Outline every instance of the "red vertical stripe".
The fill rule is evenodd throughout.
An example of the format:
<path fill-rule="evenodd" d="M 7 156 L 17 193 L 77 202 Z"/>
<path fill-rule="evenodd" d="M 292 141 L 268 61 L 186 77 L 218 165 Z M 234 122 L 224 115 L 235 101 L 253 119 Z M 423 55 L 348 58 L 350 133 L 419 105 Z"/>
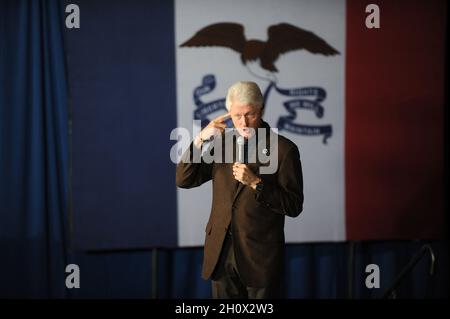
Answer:
<path fill-rule="evenodd" d="M 399 0 L 393 1 L 371 1 L 349 0 L 347 4 L 346 98 L 346 216 L 347 240 L 372 239 L 440 238 L 444 231 L 443 190 L 443 132 L 445 21 L 446 1 Z M 365 6 L 370 3 L 376 3 L 380 7 L 381 29 L 366 29 L 365 24 Z"/>

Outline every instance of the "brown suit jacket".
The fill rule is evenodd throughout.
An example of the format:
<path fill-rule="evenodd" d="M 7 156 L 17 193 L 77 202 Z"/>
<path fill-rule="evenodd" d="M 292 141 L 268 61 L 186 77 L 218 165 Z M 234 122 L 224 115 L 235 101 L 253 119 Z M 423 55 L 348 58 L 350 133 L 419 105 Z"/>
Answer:
<path fill-rule="evenodd" d="M 271 134 L 271 138 L 276 138 L 278 142 L 278 168 L 274 174 L 262 175 L 258 173 L 264 184 L 263 190 L 259 192 L 236 181 L 232 173 L 232 163 L 204 163 L 192 163 L 192 156 L 193 144 L 184 154 L 176 170 L 176 183 L 179 188 L 192 188 L 211 180 L 213 185 L 213 195 L 211 213 L 206 228 L 202 277 L 206 280 L 212 275 L 217 263 L 228 228 L 232 227 L 233 245 L 238 269 L 242 280 L 249 287 L 265 287 L 275 280 L 280 280 L 284 267 L 284 248 L 285 244 L 284 229 L 284 223 L 285 215 L 295 217 L 299 215 L 302 210 L 303 202 L 303 183 L 300 156 L 297 146 L 291 141 L 286 138 L 271 131 L 267 123 L 262 121 L 262 127 L 267 128 L 267 134 Z M 270 155 L 272 144 L 258 146 L 256 151 Z M 247 164 L 257 174 L 262 162 Z"/>

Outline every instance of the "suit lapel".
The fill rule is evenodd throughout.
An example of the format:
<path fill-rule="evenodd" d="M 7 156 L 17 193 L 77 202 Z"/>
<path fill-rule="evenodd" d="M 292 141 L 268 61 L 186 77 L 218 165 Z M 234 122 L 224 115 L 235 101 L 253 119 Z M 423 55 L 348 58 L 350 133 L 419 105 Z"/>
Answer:
<path fill-rule="evenodd" d="M 245 185 L 239 182 L 236 182 L 239 184 L 234 196 L 233 203 L 234 205 L 234 203 L 236 200 L 236 199 L 241 191 L 244 187 Z"/>

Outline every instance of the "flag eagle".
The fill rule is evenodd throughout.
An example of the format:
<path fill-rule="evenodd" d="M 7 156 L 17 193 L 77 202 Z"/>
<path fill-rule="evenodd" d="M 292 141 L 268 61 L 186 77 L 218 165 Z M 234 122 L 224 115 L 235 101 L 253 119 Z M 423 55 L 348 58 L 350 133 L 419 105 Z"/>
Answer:
<path fill-rule="evenodd" d="M 332 56 L 340 53 L 321 38 L 311 32 L 287 23 L 282 23 L 268 27 L 268 40 L 265 42 L 258 40 L 246 40 L 244 33 L 244 28 L 241 24 L 225 22 L 213 24 L 201 29 L 193 36 L 188 40 L 180 45 L 180 47 L 194 47 L 217 46 L 226 47 L 240 53 L 241 60 L 244 65 L 249 61 L 254 61 L 259 59 L 260 64 L 262 68 L 271 72 L 277 72 L 278 70 L 274 64 L 280 55 L 291 51 L 303 49 L 314 54 L 321 54 L 327 56 Z"/>

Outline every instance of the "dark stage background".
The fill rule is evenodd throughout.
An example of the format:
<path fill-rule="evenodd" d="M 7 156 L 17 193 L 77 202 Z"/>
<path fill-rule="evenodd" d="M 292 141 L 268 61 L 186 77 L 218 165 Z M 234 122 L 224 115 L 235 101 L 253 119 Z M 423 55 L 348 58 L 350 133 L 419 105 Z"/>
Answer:
<path fill-rule="evenodd" d="M 169 148 L 168 134 L 176 124 L 174 108 L 176 103 L 173 90 L 174 57 L 165 38 L 165 33 L 174 31 L 160 28 L 160 19 L 173 19 L 173 1 L 151 1 L 146 4 L 155 7 L 145 17 L 147 29 L 154 30 L 153 37 L 160 37 L 160 51 L 154 50 L 150 43 L 144 43 L 141 51 L 122 57 L 138 61 L 142 54 L 153 55 L 154 74 L 140 73 L 141 86 L 131 81 L 123 91 L 115 90 L 117 79 L 127 77 L 128 69 L 121 69 L 120 62 L 83 47 L 83 39 L 72 33 L 77 50 L 68 46 L 64 28 L 65 2 L 37 0 L 33 1 L 0 1 L 0 298 L 210 298 L 210 284 L 200 278 L 202 255 L 202 248 L 169 248 L 176 243 L 176 235 L 163 232 L 156 234 L 162 240 L 153 247 L 146 245 L 142 238 L 149 238 L 147 233 L 134 232 L 137 224 L 148 224 L 155 231 L 168 224 L 176 225 L 176 214 L 174 165 L 167 160 Z M 287 245 L 286 298 L 379 298 L 416 252 L 426 243 L 433 248 L 436 258 L 435 272 L 433 276 L 428 275 L 430 260 L 427 255 L 404 280 L 397 291 L 398 298 L 448 298 L 448 241 L 421 239 L 408 241 L 381 241 L 293 244 Z M 135 123 L 135 132 L 142 132 L 135 145 L 127 145 L 126 128 L 117 127 L 117 122 L 102 122 L 102 114 L 85 112 L 73 117 L 73 100 L 91 105 L 98 103 L 113 106 L 115 101 L 143 105 L 151 100 L 158 104 L 158 119 L 155 123 L 158 133 L 146 131 L 147 123 L 139 118 L 129 118 L 124 122 Z M 92 210 L 92 221 L 74 213 L 84 202 L 70 196 L 75 189 L 80 196 L 99 196 L 104 198 L 102 206 Z M 148 194 L 149 202 L 135 202 L 134 206 L 122 207 L 127 214 L 116 219 L 108 215 L 108 207 L 118 207 L 136 188 Z M 115 197 L 101 191 L 116 177 L 107 172 L 128 172 L 136 183 L 116 190 Z M 365 264 L 376 263 L 382 270 L 380 289 L 367 289 L 365 285 Z M 80 143 L 88 144 L 102 141 L 106 149 L 95 149 L 99 156 L 91 162 L 82 161 L 84 154 L 69 152 Z M 81 272 L 81 288 L 68 290 L 65 286 L 65 266 L 72 263 L 79 265 Z M 146 183 L 147 173 L 138 171 L 140 161 L 150 161 L 160 174 L 157 183 Z M 68 68 L 68 61 L 89 61 L 94 69 L 87 80 L 75 69 Z M 128 157 L 107 158 L 111 138 L 119 143 Z M 111 25 L 99 24 L 95 36 L 101 41 L 101 32 L 122 32 Z M 83 134 L 71 140 L 71 132 L 82 120 L 86 125 Z M 107 1 L 112 6 L 135 6 L 137 11 L 142 2 Z M 74 169 L 91 173 L 96 178 L 87 180 L 71 175 Z M 111 233 L 107 223 L 123 223 L 124 233 Z M 83 193 L 84 183 L 95 183 L 98 193 Z M 117 120 L 129 115 L 112 108 L 108 110 Z M 154 110 L 141 108 L 142 114 L 155 117 Z M 125 43 L 105 49 L 120 52 Z M 101 11 L 92 11 L 99 15 L 86 21 L 101 21 Z M 98 81 L 105 72 L 110 81 L 106 83 Z M 129 17 L 131 27 L 143 22 Z M 122 94 L 132 89 L 140 93 L 131 96 Z M 89 87 L 78 88 L 79 83 L 87 83 Z M 79 53 L 74 57 L 66 54 L 75 51 Z M 126 249 L 104 250 L 112 246 L 119 248 Z M 107 96 L 107 100 L 98 100 L 99 96 Z M 83 6 L 92 3 L 84 0 Z"/>

